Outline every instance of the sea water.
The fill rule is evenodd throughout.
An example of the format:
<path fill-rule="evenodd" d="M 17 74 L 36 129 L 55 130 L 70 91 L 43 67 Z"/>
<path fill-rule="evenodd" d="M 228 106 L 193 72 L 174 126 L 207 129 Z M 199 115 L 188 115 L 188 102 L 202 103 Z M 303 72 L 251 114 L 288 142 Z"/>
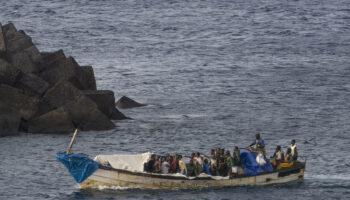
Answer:
<path fill-rule="evenodd" d="M 148 0 L 144 1 L 130 0 L 123 1 L 107 0 L 94 1 L 82 0 L 61 0 L 53 1 L 31 0 L 2 0 L 0 4 L 0 21 L 3 25 L 10 21 L 30 35 L 40 51 L 55 51 L 62 48 L 67 56 L 73 56 L 80 65 L 93 65 L 98 89 L 113 90 L 117 99 L 125 95 L 150 106 L 121 111 L 134 120 L 116 121 L 117 129 L 98 132 L 80 132 L 73 147 L 74 152 L 82 152 L 92 156 L 98 154 L 155 152 L 160 154 L 171 153 L 189 154 L 198 151 L 208 154 L 211 148 L 220 147 L 232 150 L 233 146 L 245 147 L 253 141 L 255 132 L 261 134 L 267 146 L 267 152 L 270 156 L 277 145 L 282 145 L 284 150 L 289 144 L 291 139 L 296 139 L 299 154 L 308 157 L 304 181 L 281 185 L 210 188 L 195 190 L 143 190 L 136 188 L 104 187 L 85 190 L 79 188 L 62 164 L 55 159 L 55 152 L 66 151 L 71 135 L 52 135 L 24 133 L 18 136 L 0 138 L 0 199 L 294 199 L 350 199 L 350 159 L 349 152 L 350 134 L 350 2 L 345 0 L 330 1 L 318 0 L 252 0 L 212 1 L 206 0 L 180 1 Z"/>

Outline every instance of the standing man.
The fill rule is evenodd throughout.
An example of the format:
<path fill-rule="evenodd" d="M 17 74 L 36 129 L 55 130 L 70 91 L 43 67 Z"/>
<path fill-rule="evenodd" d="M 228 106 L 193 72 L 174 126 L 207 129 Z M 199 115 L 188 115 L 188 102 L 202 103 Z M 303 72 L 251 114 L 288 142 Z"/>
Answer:
<path fill-rule="evenodd" d="M 290 146 L 291 150 L 291 154 L 293 158 L 294 161 L 296 161 L 298 157 L 298 154 L 295 140 L 293 140 L 295 139 L 291 140 L 291 148 Z"/>

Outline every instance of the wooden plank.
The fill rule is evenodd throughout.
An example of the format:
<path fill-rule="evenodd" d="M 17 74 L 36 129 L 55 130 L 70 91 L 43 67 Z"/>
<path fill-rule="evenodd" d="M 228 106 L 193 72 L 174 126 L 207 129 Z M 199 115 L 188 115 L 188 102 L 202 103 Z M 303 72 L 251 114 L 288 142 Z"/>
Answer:
<path fill-rule="evenodd" d="M 67 154 L 72 153 L 71 149 L 73 144 L 75 140 L 76 135 L 78 131 L 78 129 L 76 129 L 74 133 L 70 143 L 66 152 Z"/>

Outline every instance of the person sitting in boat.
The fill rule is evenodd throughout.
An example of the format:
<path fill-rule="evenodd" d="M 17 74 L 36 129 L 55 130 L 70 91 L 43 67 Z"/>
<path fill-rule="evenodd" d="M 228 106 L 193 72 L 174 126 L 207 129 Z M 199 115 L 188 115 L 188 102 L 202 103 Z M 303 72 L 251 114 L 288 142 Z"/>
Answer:
<path fill-rule="evenodd" d="M 161 171 L 161 157 L 160 156 L 156 156 L 154 167 L 154 171 L 152 172 L 156 173 L 160 173 Z"/>
<path fill-rule="evenodd" d="M 217 158 L 215 153 L 212 153 L 212 155 L 210 159 L 210 169 L 211 175 L 215 176 L 216 174 L 217 176 Z"/>
<path fill-rule="evenodd" d="M 180 174 L 186 175 L 187 174 L 187 170 L 186 165 L 182 158 L 182 155 L 180 155 L 178 156 L 179 162 L 178 166 L 179 164 Z"/>
<path fill-rule="evenodd" d="M 264 153 L 265 155 L 266 153 L 266 151 L 264 141 L 265 140 L 261 139 L 260 134 L 256 134 L 255 137 L 256 138 L 254 142 L 250 145 L 252 151 L 256 151 L 256 152 L 260 151 Z"/>
<path fill-rule="evenodd" d="M 240 166 L 240 152 L 238 147 L 236 145 L 233 152 L 233 166 L 238 166 L 236 167 Z"/>
<path fill-rule="evenodd" d="M 199 173 L 203 172 L 203 160 L 200 153 L 198 152 L 197 152 L 194 157 L 194 160 L 196 164 L 197 168 L 199 172 Z"/>
<path fill-rule="evenodd" d="M 197 176 L 199 175 L 196 163 L 195 163 L 194 159 L 191 159 L 188 165 L 187 166 L 187 176 Z"/>
<path fill-rule="evenodd" d="M 290 146 L 291 150 L 291 154 L 293 158 L 293 160 L 295 160 L 296 161 L 298 157 L 298 154 L 295 140 L 293 140 L 295 139 L 291 140 L 291 148 Z"/>
<path fill-rule="evenodd" d="M 288 148 L 286 154 L 284 162 L 280 163 L 277 167 L 277 169 L 283 168 L 285 167 L 289 167 L 293 166 L 294 162 L 293 157 L 291 153 L 291 148 Z"/>
<path fill-rule="evenodd" d="M 149 172 L 153 172 L 154 170 L 154 168 L 156 156 L 155 154 L 152 154 L 150 160 L 144 164 L 144 171 Z"/>
<path fill-rule="evenodd" d="M 203 169 L 204 173 L 209 174 L 207 175 L 211 175 L 210 170 L 208 159 L 205 159 L 203 165 Z"/>
<path fill-rule="evenodd" d="M 169 161 L 168 163 L 169 159 L 168 157 L 163 157 L 162 160 L 161 169 L 161 173 L 164 174 L 168 174 L 169 172 Z"/>
<path fill-rule="evenodd" d="M 198 152 L 197 152 L 194 158 L 201 166 L 203 164 L 203 160 L 200 153 Z"/>
<path fill-rule="evenodd" d="M 220 157 L 218 160 L 218 164 L 217 169 L 218 171 L 218 175 L 222 176 L 226 176 L 227 172 L 226 168 L 225 159 L 224 157 Z"/>
<path fill-rule="evenodd" d="M 276 168 L 280 163 L 284 161 L 284 153 L 281 147 L 281 146 L 278 145 L 276 148 L 276 149 L 272 157 L 271 158 L 272 162 L 271 162 L 274 167 Z"/>
<path fill-rule="evenodd" d="M 220 150 L 220 155 L 219 153 L 220 157 L 224 157 L 225 153 L 225 149 L 223 148 L 221 149 Z"/>
<path fill-rule="evenodd" d="M 177 171 L 178 162 L 177 157 L 174 153 L 170 158 L 170 164 L 169 162 L 170 167 L 169 169 L 169 173 L 176 173 Z"/>
<path fill-rule="evenodd" d="M 227 176 L 231 176 L 232 172 L 232 168 L 233 164 L 232 162 L 232 158 L 230 154 L 230 151 L 227 150 L 225 154 L 225 160 L 226 174 Z"/>

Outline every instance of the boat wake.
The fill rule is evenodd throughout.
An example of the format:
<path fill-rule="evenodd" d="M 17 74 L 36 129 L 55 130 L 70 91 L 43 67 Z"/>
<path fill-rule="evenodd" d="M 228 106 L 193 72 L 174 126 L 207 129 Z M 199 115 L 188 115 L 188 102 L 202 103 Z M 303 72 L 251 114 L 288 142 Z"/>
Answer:
<path fill-rule="evenodd" d="M 325 174 L 321 174 L 317 175 L 311 175 L 305 176 L 305 179 L 311 179 L 328 180 L 337 180 L 350 181 L 350 175 L 346 174 L 331 175 Z"/>
<path fill-rule="evenodd" d="M 140 189 L 140 187 L 129 187 L 113 186 L 105 186 L 102 185 L 98 186 L 94 186 L 90 187 L 91 189 L 102 190 L 100 191 L 111 190 L 123 190 L 136 189 Z M 76 186 L 78 189 L 82 189 L 78 183 Z"/>

